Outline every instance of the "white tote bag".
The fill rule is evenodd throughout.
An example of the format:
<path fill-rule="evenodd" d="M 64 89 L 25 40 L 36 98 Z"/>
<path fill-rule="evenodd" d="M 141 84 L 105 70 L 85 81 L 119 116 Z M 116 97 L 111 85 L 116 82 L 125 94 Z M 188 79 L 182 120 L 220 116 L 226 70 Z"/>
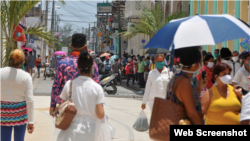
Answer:
<path fill-rule="evenodd" d="M 96 127 L 95 140 L 93 141 L 111 141 L 112 139 L 111 135 L 111 131 L 108 124 L 106 116 L 106 114 L 103 119 L 99 120 L 101 119 L 96 119 Z"/>

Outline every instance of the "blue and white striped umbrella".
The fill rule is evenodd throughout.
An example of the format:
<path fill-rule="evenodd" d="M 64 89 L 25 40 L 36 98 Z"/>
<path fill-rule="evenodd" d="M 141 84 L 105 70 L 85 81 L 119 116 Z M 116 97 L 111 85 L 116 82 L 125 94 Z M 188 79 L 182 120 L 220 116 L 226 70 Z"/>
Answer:
<path fill-rule="evenodd" d="M 227 14 L 221 15 L 197 15 L 190 17 L 174 20 L 171 21 L 159 30 L 148 43 L 143 49 L 150 48 L 164 48 L 169 50 L 174 41 L 174 49 L 176 49 L 193 46 L 212 45 L 216 45 L 223 42 L 236 39 L 245 38 L 250 38 L 250 28 L 248 27 L 242 22 L 238 19 L 232 16 Z"/>

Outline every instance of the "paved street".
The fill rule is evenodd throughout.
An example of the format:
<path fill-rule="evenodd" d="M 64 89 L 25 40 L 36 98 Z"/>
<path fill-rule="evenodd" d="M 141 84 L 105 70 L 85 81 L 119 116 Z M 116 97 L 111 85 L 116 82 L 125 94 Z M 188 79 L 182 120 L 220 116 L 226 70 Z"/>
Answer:
<path fill-rule="evenodd" d="M 51 94 L 52 86 L 54 81 L 50 78 L 46 78 L 46 80 L 43 80 L 42 76 L 40 79 L 36 78 L 35 77 L 34 84 L 34 95 L 45 96 L 43 95 L 50 96 Z M 132 88 L 122 87 L 121 85 L 117 85 L 117 93 L 114 95 L 109 95 L 106 93 L 105 95 L 109 97 L 142 97 L 143 92 L 141 90 L 137 89 L 135 89 L 135 86 L 131 87 Z M 124 79 L 122 84 L 124 87 L 125 85 L 125 81 Z M 131 85 L 129 86 L 132 86 L 132 82 L 131 80 Z M 138 85 L 137 87 L 139 87 Z"/>
<path fill-rule="evenodd" d="M 104 106 L 106 114 L 109 118 L 108 123 L 114 127 L 114 133 L 115 133 L 113 141 L 150 141 L 149 134 L 148 136 L 148 131 L 144 132 L 139 132 L 133 129 L 133 125 L 141 111 L 141 98 L 132 98 L 110 97 L 106 97 L 106 102 Z M 52 86 L 53 81 L 51 79 L 43 80 L 42 78 L 38 79 L 36 77 L 33 83 L 34 87 L 35 115 L 34 114 L 35 122 L 35 129 L 32 135 L 26 132 L 25 141 L 56 141 L 57 136 L 60 130 L 56 129 L 54 125 L 55 119 L 50 116 L 49 114 L 50 98 L 50 94 Z M 123 95 L 138 95 L 134 91 L 118 86 L 118 94 Z M 146 108 L 145 112 L 147 116 L 149 121 L 151 116 L 149 108 Z"/>

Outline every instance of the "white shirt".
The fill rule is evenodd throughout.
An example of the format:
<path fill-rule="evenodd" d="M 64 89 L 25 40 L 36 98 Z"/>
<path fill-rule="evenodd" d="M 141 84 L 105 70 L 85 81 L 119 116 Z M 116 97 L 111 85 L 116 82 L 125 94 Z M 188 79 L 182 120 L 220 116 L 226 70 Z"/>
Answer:
<path fill-rule="evenodd" d="M 234 75 L 234 69 L 233 62 L 229 60 L 222 60 L 222 63 L 228 64 L 232 69 L 231 74 L 231 78 L 233 79 L 235 75 Z M 235 74 L 237 73 L 237 72 L 241 67 L 240 63 L 236 62 L 235 65 Z"/>
<path fill-rule="evenodd" d="M 250 120 L 250 93 L 249 93 L 244 96 L 242 96 L 242 101 L 241 110 L 240 117 L 240 121 L 249 120 Z"/>
<path fill-rule="evenodd" d="M 233 82 L 234 82 L 240 85 L 244 90 L 249 91 L 249 87 L 250 81 L 249 82 L 248 77 L 250 74 L 245 68 L 245 65 L 243 65 L 238 71 L 235 76 L 233 80 Z"/>
<path fill-rule="evenodd" d="M 1 88 L 1 101 L 18 102 L 26 101 L 27 108 L 28 114 L 28 124 L 34 124 L 34 105 L 33 92 L 33 88 L 32 79 L 29 73 L 26 72 L 21 69 L 18 69 L 10 67 L 0 68 Z"/>
<path fill-rule="evenodd" d="M 80 76 L 73 80 L 72 87 L 72 100 L 74 103 L 77 109 L 77 113 L 68 129 L 64 130 L 65 131 L 61 130 L 58 136 L 57 141 L 111 141 L 111 137 L 110 140 L 108 139 L 110 134 L 106 120 L 106 116 L 101 120 L 97 118 L 96 111 L 96 105 L 105 103 L 105 99 L 104 92 L 101 86 L 94 81 L 89 77 L 84 76 Z M 60 96 L 65 101 L 69 99 L 70 83 L 70 81 L 67 81 Z M 104 134 L 106 133 L 107 135 Z"/>
<path fill-rule="evenodd" d="M 152 111 L 154 99 L 156 97 L 162 98 L 166 98 L 167 86 L 169 82 L 169 80 L 173 74 L 170 70 L 168 74 L 168 69 L 164 66 L 165 69 L 160 73 L 157 68 L 154 69 L 149 72 L 148 79 L 146 85 L 145 93 L 144 94 L 142 104 L 146 104 L 147 100 L 149 101 L 150 108 Z"/>

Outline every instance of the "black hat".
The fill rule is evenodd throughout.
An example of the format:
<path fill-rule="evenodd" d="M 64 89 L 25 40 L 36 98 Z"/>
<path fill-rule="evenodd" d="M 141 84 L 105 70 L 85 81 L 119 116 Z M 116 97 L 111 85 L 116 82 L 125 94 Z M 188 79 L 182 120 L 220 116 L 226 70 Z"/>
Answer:
<path fill-rule="evenodd" d="M 249 55 L 249 52 L 245 51 L 243 51 L 240 56 L 241 56 L 242 59 L 246 59 Z"/>

